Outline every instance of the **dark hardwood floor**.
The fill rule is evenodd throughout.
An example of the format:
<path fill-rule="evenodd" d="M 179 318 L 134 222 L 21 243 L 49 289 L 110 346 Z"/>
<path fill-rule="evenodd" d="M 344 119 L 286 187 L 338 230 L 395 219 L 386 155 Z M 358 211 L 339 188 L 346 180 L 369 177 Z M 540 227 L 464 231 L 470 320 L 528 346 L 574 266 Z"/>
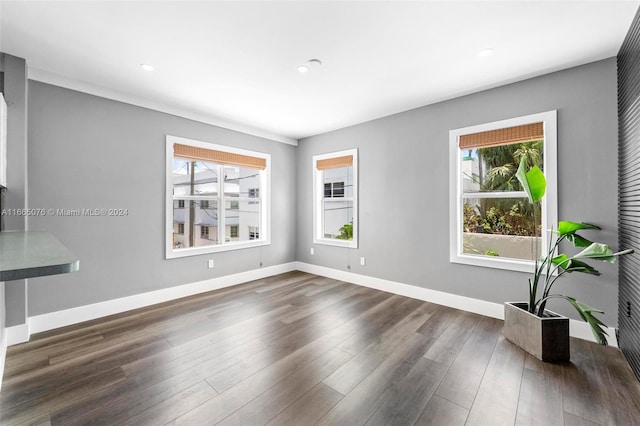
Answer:
<path fill-rule="evenodd" d="M 504 339 L 501 333 L 502 321 L 304 273 L 294 272 L 36 335 L 29 343 L 9 347 L 0 400 L 0 420 L 3 425 L 87 424 L 184 425 L 480 425 L 640 425 L 640 386 L 619 350 L 572 338 L 571 363 L 557 364 L 540 363 Z"/>

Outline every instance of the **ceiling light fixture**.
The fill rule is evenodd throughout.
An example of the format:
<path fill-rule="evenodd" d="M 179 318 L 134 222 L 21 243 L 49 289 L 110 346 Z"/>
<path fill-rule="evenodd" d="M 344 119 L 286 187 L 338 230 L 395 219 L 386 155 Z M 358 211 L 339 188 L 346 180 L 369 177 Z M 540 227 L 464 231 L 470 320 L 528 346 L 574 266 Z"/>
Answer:
<path fill-rule="evenodd" d="M 149 64 L 143 63 L 144 64 L 140 64 L 141 68 L 146 71 L 150 72 L 154 70 L 154 68 L 153 66 Z"/>
<path fill-rule="evenodd" d="M 309 71 L 309 67 L 306 65 L 305 64 L 297 66 L 297 71 L 300 73 L 307 73 Z"/>
<path fill-rule="evenodd" d="M 494 49 L 492 48 L 486 48 L 478 52 L 478 56 L 481 57 L 485 57 L 489 56 L 494 53 Z"/>

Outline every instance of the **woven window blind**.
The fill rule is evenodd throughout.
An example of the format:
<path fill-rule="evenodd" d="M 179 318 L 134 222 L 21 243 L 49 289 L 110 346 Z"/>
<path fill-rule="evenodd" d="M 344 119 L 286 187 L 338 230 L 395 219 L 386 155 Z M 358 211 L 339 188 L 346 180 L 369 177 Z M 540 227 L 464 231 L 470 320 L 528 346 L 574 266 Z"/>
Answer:
<path fill-rule="evenodd" d="M 461 135 L 459 138 L 459 148 L 463 150 L 477 148 L 485 148 L 509 144 L 529 142 L 544 139 L 544 131 L 543 122 L 529 124 L 512 127 L 493 130 L 471 134 Z"/>
<path fill-rule="evenodd" d="M 336 168 L 349 167 L 353 165 L 353 158 L 352 154 L 347 156 L 337 157 L 318 160 L 316 163 L 316 168 L 319 170 L 335 169 Z"/>
<path fill-rule="evenodd" d="M 224 165 L 228 165 L 251 168 L 263 170 L 266 168 L 266 159 L 251 156 L 220 151 L 180 144 L 174 144 L 174 157 L 200 161 L 210 162 Z"/>

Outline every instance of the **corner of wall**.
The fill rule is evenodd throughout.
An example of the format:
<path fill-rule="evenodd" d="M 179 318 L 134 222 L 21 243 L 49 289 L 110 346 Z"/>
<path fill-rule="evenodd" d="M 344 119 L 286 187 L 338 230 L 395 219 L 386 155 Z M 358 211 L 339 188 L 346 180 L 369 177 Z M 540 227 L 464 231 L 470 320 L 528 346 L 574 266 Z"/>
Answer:
<path fill-rule="evenodd" d="M 5 283 L 0 281 L 0 389 L 1 391 L 3 377 L 6 354 L 7 346 L 7 342 L 5 324 L 5 304 L 4 295 Z"/>

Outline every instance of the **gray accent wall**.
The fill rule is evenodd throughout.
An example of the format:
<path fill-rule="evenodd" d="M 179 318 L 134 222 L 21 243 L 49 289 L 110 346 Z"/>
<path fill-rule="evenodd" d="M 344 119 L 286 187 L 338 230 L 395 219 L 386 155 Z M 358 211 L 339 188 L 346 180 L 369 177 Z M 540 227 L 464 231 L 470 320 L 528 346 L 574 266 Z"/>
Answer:
<path fill-rule="evenodd" d="M 29 316 L 42 314 L 242 272 L 295 261 L 295 155 L 296 147 L 150 110 L 34 81 L 29 81 L 29 149 L 28 156 L 29 206 L 33 208 L 74 209 L 118 208 L 129 210 L 125 217 L 78 217 L 50 216 L 29 218 L 29 229 L 50 231 L 80 259 L 80 272 L 29 280 L 28 302 Z M 271 178 L 272 201 L 271 246 L 169 260 L 165 260 L 165 138 L 167 134 L 271 154 L 272 173 Z M 207 259 L 215 259 L 215 269 L 207 269 Z M 14 303 L 7 293 L 7 305 Z"/>
<path fill-rule="evenodd" d="M 480 92 L 301 140 L 297 151 L 298 209 L 297 259 L 303 262 L 493 302 L 526 300 L 528 274 L 449 263 L 449 130 L 499 120 L 551 110 L 558 110 L 558 171 L 559 219 L 596 223 L 605 229 L 597 237 L 617 248 L 617 134 L 616 59 L 605 60 Z M 312 155 L 358 147 L 359 153 L 360 240 L 358 250 L 312 244 Z M 617 327 L 618 265 L 597 264 L 603 274 L 600 278 L 574 274 L 558 283 L 557 289 L 606 312 L 604 319 L 608 326 Z M 577 315 L 568 304 L 550 303 L 550 308 L 576 319 Z M 366 266 L 360 266 L 359 259 L 366 257 Z M 310 247 L 315 247 L 315 255 L 310 255 Z"/>

